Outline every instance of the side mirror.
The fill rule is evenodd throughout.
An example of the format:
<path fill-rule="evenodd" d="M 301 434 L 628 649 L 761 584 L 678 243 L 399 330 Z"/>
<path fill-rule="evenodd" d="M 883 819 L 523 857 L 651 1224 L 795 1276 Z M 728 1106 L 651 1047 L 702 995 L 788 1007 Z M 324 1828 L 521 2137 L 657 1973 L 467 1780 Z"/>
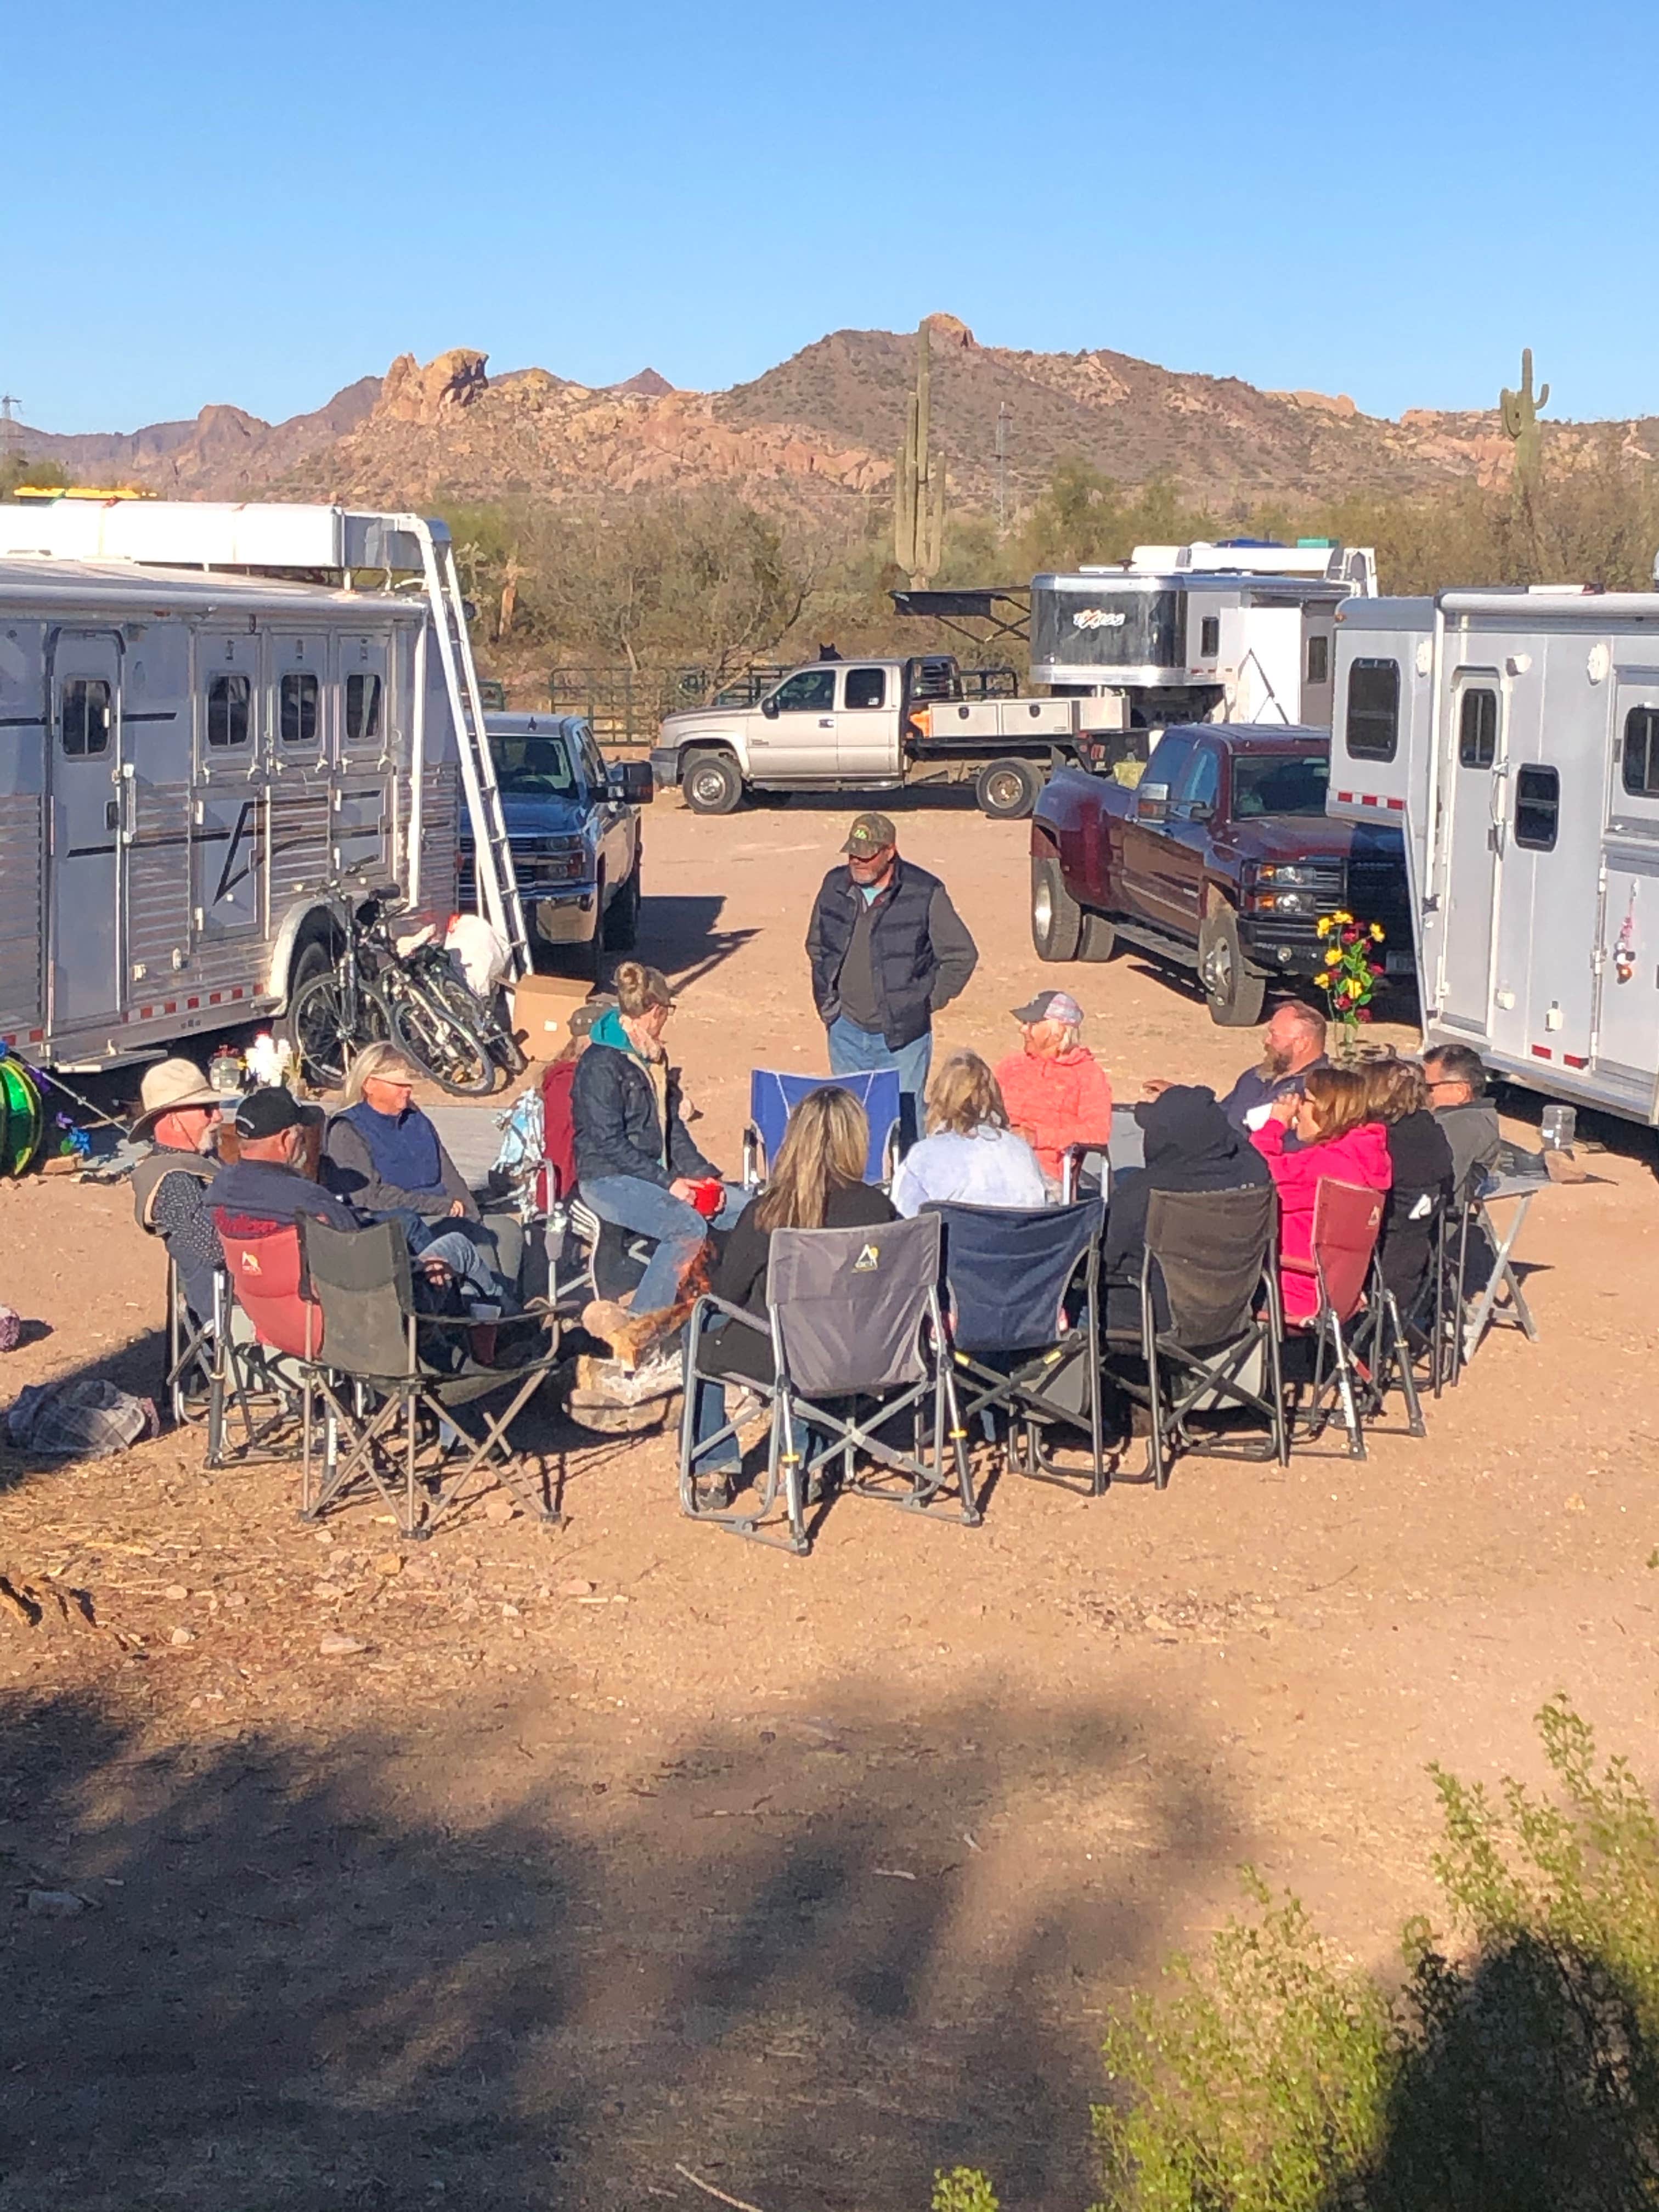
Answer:
<path fill-rule="evenodd" d="M 1188 804 L 1182 811 L 1186 818 L 1195 823 L 1207 822 L 1214 818 L 1216 810 L 1213 803 L 1208 800 L 1195 800 Z"/>
<path fill-rule="evenodd" d="M 653 771 L 649 762 L 629 761 L 610 764 L 607 772 L 607 784 L 611 795 L 623 804 L 640 805 L 650 804 L 654 797 L 655 781 Z"/>
<path fill-rule="evenodd" d="M 768 720 L 776 720 L 781 710 L 775 696 L 769 696 L 760 702 L 761 712 Z"/>
<path fill-rule="evenodd" d="M 1166 818 L 1168 811 L 1169 786 L 1163 784 L 1148 784 L 1143 781 L 1137 789 L 1136 814 L 1138 819 L 1160 821 Z"/>

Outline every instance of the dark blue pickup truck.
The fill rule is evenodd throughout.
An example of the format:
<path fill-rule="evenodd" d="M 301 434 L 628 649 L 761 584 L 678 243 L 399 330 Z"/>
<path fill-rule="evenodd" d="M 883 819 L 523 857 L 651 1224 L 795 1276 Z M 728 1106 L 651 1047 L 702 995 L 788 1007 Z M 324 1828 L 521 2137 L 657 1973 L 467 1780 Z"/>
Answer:
<path fill-rule="evenodd" d="M 574 949 L 585 972 L 596 974 L 604 952 L 630 950 L 635 940 L 641 896 L 642 836 L 637 808 L 652 799 L 655 782 L 646 762 L 606 764 L 584 717 L 489 713 L 486 722 L 526 926 L 534 942 Z M 460 875 L 464 903 L 471 892 L 471 834 L 463 828 Z"/>

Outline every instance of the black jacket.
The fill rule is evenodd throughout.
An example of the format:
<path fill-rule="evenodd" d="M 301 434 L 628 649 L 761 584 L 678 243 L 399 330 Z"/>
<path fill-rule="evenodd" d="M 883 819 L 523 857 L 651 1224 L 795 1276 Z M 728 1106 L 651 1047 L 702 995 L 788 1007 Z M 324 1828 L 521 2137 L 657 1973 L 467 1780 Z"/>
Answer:
<path fill-rule="evenodd" d="M 929 1032 L 932 1015 L 959 994 L 977 966 L 977 949 L 938 878 L 900 858 L 891 881 L 872 908 L 872 969 L 886 1044 L 896 1051 Z M 816 1009 L 827 1025 L 842 1012 L 836 987 L 858 915 L 860 895 L 844 863 L 826 875 L 815 903 L 806 939 Z"/>
<path fill-rule="evenodd" d="M 1135 1109 L 1144 1136 L 1144 1167 L 1113 1183 L 1102 1253 L 1102 1273 L 1107 1279 L 1107 1322 L 1113 1329 L 1132 1329 L 1139 1326 L 1139 1283 L 1144 1261 L 1148 1205 L 1152 1193 L 1219 1191 L 1262 1186 L 1272 1180 L 1267 1161 L 1232 1125 L 1208 1087 L 1172 1085 L 1154 1100 Z M 1158 1326 L 1169 1326 L 1161 1282 L 1153 1286 Z"/>
<path fill-rule="evenodd" d="M 757 1200 L 748 1206 L 729 1233 L 714 1273 L 712 1288 L 721 1300 L 766 1317 L 765 1288 L 771 1235 L 756 1224 Z M 774 1371 L 769 1340 L 729 1320 L 718 1334 L 718 1350 L 711 1350 L 709 1364 L 735 1376 L 769 1382 Z M 831 1229 L 875 1227 L 898 1218 L 890 1200 L 880 1189 L 861 1183 L 836 1186 L 829 1194 L 823 1226 Z"/>
<path fill-rule="evenodd" d="M 575 1141 L 575 1164 L 579 1185 L 603 1176 L 630 1176 L 666 1188 L 676 1178 L 705 1178 L 718 1173 L 693 1141 L 682 1120 L 680 1085 L 675 1070 L 666 1071 L 667 1146 L 650 1073 L 631 1052 L 592 1041 L 578 1061 L 571 1093 Z"/>
<path fill-rule="evenodd" d="M 1385 1286 L 1395 1294 L 1407 1316 L 1425 1287 L 1429 1273 L 1436 1218 L 1452 1196 L 1455 1158 L 1446 1133 L 1434 1115 L 1425 1109 L 1385 1127 L 1394 1178 L 1386 1202 L 1381 1240 L 1381 1268 Z"/>

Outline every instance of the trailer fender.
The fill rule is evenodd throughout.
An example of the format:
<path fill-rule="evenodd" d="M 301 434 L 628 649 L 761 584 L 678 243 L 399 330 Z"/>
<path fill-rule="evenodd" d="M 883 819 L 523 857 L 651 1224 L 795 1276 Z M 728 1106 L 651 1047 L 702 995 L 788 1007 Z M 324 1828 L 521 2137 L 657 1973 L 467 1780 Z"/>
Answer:
<path fill-rule="evenodd" d="M 331 961 L 338 949 L 339 928 L 337 919 L 327 905 L 303 900 L 296 902 L 284 918 L 272 946 L 265 990 L 270 996 L 285 1002 L 305 950 L 313 943 L 325 946 Z"/>

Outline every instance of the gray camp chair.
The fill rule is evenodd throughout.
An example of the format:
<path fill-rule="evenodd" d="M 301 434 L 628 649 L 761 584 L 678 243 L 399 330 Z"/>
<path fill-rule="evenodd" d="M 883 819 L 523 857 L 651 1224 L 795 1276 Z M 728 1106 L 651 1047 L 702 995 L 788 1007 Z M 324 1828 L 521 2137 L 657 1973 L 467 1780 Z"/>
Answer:
<path fill-rule="evenodd" d="M 1289 1463 L 1289 1440 L 1281 1369 L 1283 1323 L 1274 1255 L 1278 1206 L 1273 1188 L 1265 1185 L 1229 1191 L 1150 1194 L 1140 1290 L 1139 1372 L 1118 1370 L 1118 1379 L 1129 1395 L 1147 1407 L 1150 1430 L 1146 1469 L 1159 1489 L 1167 1486 L 1172 1458 L 1177 1452 Z M 1194 1424 L 1229 1413 L 1256 1413 L 1268 1429 L 1266 1439 L 1254 1444 Z M 1158 1292 L 1160 1278 L 1170 1320 L 1167 1328 L 1158 1325 Z M 1108 1353 L 1125 1348 L 1121 1334 L 1107 1332 Z"/>
<path fill-rule="evenodd" d="M 471 1356 L 471 1321 L 416 1315 L 406 1242 L 393 1224 L 341 1231 L 308 1217 L 301 1223 L 301 1248 L 312 1293 L 322 1310 L 324 1359 L 307 1369 L 307 1393 L 321 1403 L 324 1462 L 314 1492 L 311 1419 L 307 1419 L 302 1510 L 313 1520 L 366 1480 L 398 1516 L 400 1534 L 408 1540 L 427 1536 L 459 1505 L 471 1476 L 499 1460 L 503 1480 L 526 1512 L 546 1526 L 562 1525 L 544 1475 L 538 1490 L 526 1486 L 506 1431 L 557 1362 L 556 1340 L 519 1366 L 483 1366 Z M 460 1437 L 459 1467 L 428 1469 L 437 1478 L 424 1523 L 422 1519 L 420 1415 Z M 459 1415 L 476 1407 L 483 1433 L 469 1433 Z M 510 1393 L 503 1411 L 491 1415 L 483 1401 Z"/>
<path fill-rule="evenodd" d="M 842 1491 L 923 1511 L 953 1496 L 957 1510 L 930 1516 L 976 1526 L 980 1522 L 954 1385 L 949 1339 L 939 1297 L 940 1222 L 931 1214 L 866 1229 L 773 1231 L 766 1288 L 773 1380 L 750 1383 L 770 1405 L 768 1462 L 752 1508 L 741 1513 L 699 1503 L 695 1462 L 737 1437 L 732 1424 L 696 1445 L 694 1412 L 699 1382 L 726 1382 L 714 1322 L 762 1333 L 757 1317 L 708 1296 L 699 1301 L 689 1324 L 680 1463 L 680 1502 L 687 1515 L 803 1554 L 811 1548 L 805 1520 L 809 1492 L 834 1477 Z M 781 1540 L 761 1533 L 781 1498 L 789 1533 Z M 894 1440 L 894 1427 L 908 1419 L 912 1431 L 909 1449 Z"/>

